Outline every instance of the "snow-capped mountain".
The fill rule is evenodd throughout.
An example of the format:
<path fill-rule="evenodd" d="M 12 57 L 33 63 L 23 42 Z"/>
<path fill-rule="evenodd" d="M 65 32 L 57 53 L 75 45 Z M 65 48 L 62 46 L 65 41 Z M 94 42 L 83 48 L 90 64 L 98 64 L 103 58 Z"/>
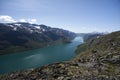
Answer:
<path fill-rule="evenodd" d="M 75 33 L 65 30 L 57 28 L 52 28 L 48 26 L 44 25 L 39 25 L 35 24 L 25 23 L 18 22 L 16 23 L 0 23 L 0 52 L 1 54 L 5 52 L 10 53 L 10 52 L 14 52 L 26 50 L 37 48 L 38 48 L 48 45 L 58 43 L 65 42 L 69 42 L 76 36 Z"/>
<path fill-rule="evenodd" d="M 16 31 L 20 31 L 24 30 L 30 33 L 41 33 L 45 31 L 44 27 L 41 27 L 41 25 L 34 24 L 24 23 L 9 23 L 11 24 L 7 24 L 5 25 L 11 27 L 12 30 Z"/>

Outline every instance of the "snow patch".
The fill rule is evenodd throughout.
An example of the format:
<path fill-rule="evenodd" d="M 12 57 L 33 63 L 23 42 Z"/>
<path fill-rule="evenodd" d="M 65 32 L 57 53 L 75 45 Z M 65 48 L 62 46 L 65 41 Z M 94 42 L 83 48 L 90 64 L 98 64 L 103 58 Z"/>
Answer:
<path fill-rule="evenodd" d="M 13 28 L 15 26 L 12 25 L 8 25 Z"/>
<path fill-rule="evenodd" d="M 29 29 L 30 33 L 33 33 L 33 30 L 31 29 Z"/>
<path fill-rule="evenodd" d="M 16 31 L 17 29 L 17 27 L 14 27 L 13 30 Z"/>
<path fill-rule="evenodd" d="M 45 30 L 46 29 L 42 29 L 43 33 Z"/>
<path fill-rule="evenodd" d="M 13 25 L 20 26 L 21 26 L 21 24 L 15 24 Z"/>
<path fill-rule="evenodd" d="M 35 28 L 40 29 L 40 26 L 34 26 Z"/>

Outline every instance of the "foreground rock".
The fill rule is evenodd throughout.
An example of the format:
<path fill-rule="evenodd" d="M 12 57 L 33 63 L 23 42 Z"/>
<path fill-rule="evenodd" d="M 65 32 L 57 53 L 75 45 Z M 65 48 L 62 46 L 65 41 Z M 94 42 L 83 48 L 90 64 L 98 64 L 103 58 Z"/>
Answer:
<path fill-rule="evenodd" d="M 0 79 L 5 80 L 120 80 L 120 31 L 107 35 L 103 36 L 102 36 L 98 38 L 94 38 L 94 39 L 89 41 L 84 44 L 82 44 L 86 46 L 86 49 L 79 54 L 78 53 L 77 57 L 68 62 L 62 62 L 51 64 L 38 68 L 24 71 L 20 71 L 8 74 L 2 75 L 1 74 Z M 80 49 L 81 46 L 78 46 L 78 49 Z"/>

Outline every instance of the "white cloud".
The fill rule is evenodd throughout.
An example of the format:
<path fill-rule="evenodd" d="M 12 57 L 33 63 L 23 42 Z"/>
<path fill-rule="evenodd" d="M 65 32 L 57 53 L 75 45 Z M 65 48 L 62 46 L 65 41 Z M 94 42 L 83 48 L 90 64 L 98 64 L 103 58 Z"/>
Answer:
<path fill-rule="evenodd" d="M 37 23 L 37 20 L 35 19 L 29 19 L 28 22 L 32 24 Z"/>
<path fill-rule="evenodd" d="M 24 19 L 21 19 L 18 21 L 23 22 L 28 22 Z"/>
<path fill-rule="evenodd" d="M 0 22 L 6 23 L 4 22 L 8 23 L 12 22 L 16 22 L 16 20 L 14 20 L 11 16 L 5 15 L 0 15 Z"/>
<path fill-rule="evenodd" d="M 34 19 L 23 19 L 25 18 L 17 20 L 16 20 L 10 16 L 6 15 L 0 15 L 0 22 L 3 23 L 7 23 L 20 22 L 27 22 L 32 24 L 36 24 L 37 23 L 37 19 L 33 18 Z"/>
<path fill-rule="evenodd" d="M 32 24 L 36 24 L 37 22 L 37 20 L 35 19 L 20 19 L 19 22 L 27 22 Z"/>

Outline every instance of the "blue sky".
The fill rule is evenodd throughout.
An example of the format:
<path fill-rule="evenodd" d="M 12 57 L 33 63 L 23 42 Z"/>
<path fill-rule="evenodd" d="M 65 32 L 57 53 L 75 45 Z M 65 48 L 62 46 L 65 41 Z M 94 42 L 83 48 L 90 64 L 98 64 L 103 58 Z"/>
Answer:
<path fill-rule="evenodd" d="M 0 22 L 7 22 L 21 21 L 25 21 L 33 23 L 42 24 L 48 25 L 49 26 L 61 28 L 69 30 L 75 32 L 81 32 L 79 33 L 86 32 L 84 33 L 96 31 L 101 32 L 106 32 L 104 31 L 110 32 L 120 30 L 120 0 L 0 0 Z"/>

